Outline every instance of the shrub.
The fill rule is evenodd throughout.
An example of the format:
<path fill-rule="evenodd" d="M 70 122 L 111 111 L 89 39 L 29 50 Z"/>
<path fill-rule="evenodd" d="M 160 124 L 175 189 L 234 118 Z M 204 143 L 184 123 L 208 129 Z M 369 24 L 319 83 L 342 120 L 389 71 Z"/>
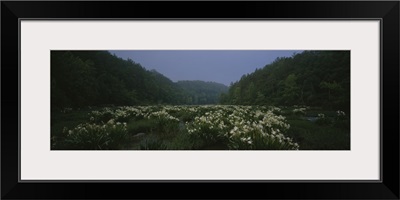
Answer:
<path fill-rule="evenodd" d="M 336 112 L 336 119 L 337 121 L 344 120 L 346 119 L 346 115 L 345 112 L 339 110 L 337 111 Z"/>
<path fill-rule="evenodd" d="M 135 134 L 142 132 L 146 133 L 150 133 L 155 127 L 157 123 L 156 120 L 150 119 L 149 120 L 143 119 L 144 120 L 139 120 L 137 121 L 133 120 L 129 121 L 127 125 L 127 129 L 128 133 Z"/>
<path fill-rule="evenodd" d="M 282 134 L 269 134 L 263 133 L 259 131 L 253 131 L 245 135 L 232 137 L 229 145 L 228 145 L 230 149 L 235 150 L 239 149 L 242 150 L 299 150 L 299 145 L 290 138 L 286 137 Z"/>
<path fill-rule="evenodd" d="M 298 115 L 305 115 L 306 114 L 305 110 L 306 112 L 306 108 L 295 108 L 297 109 L 293 109 L 293 114 Z"/>
<path fill-rule="evenodd" d="M 338 128 L 348 130 L 350 130 L 350 120 L 336 120 L 334 124 L 335 127 Z"/>
<path fill-rule="evenodd" d="M 160 140 L 155 137 L 151 137 L 147 138 L 140 143 L 140 150 L 165 150 L 167 149 L 167 145 L 166 145 Z"/>
<path fill-rule="evenodd" d="M 65 142 L 66 146 L 70 149 L 95 150 L 102 150 L 121 149 L 128 141 L 127 131 L 126 127 L 126 123 L 115 123 L 114 120 L 110 120 L 106 124 L 100 125 L 87 123 L 81 124 L 71 130 L 64 129 L 64 132 L 68 132 Z"/>
<path fill-rule="evenodd" d="M 318 118 L 316 119 L 315 123 L 319 125 L 329 125 L 333 122 L 328 118 L 324 116 L 326 115 L 323 114 L 318 114 Z"/>
<path fill-rule="evenodd" d="M 214 111 L 205 113 L 205 115 L 200 117 L 196 117 L 192 123 L 187 123 L 187 127 L 188 133 L 197 138 L 203 140 L 209 145 L 218 143 L 229 147 L 229 149 L 299 149 L 298 144 L 293 143 L 291 139 L 283 135 L 284 132 L 289 129 L 290 125 L 285 123 L 285 118 L 282 116 L 274 114 L 272 110 L 263 111 L 262 109 L 249 111 L 246 107 L 234 107 L 232 112 L 226 112 L 223 110 Z"/>
<path fill-rule="evenodd" d="M 114 113 L 110 108 L 106 107 L 100 111 L 93 111 L 89 113 L 90 119 L 91 122 L 96 123 L 103 123 L 107 122 L 112 119 L 113 119 Z"/>

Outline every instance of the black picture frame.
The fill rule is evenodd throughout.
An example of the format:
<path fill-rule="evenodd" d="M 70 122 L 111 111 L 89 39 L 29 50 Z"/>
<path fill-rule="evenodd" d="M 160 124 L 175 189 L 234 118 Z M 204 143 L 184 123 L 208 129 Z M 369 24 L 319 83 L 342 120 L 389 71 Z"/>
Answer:
<path fill-rule="evenodd" d="M 150 1 L 146 2 L 132 1 L 69 1 L 1 1 L 1 79 L 2 101 L 1 144 L 1 199 L 114 199 L 125 198 L 129 199 L 206 198 L 248 199 L 252 198 L 273 199 L 399 199 L 399 61 L 399 9 L 400 3 L 396 1 L 356 1 L 350 2 L 336 1 L 256 1 L 252 2 L 228 1 L 213 2 L 209 1 L 195 2 L 184 2 Z M 382 133 L 381 144 L 381 167 L 382 180 L 377 182 L 360 181 L 354 182 L 332 182 L 304 181 L 294 182 L 276 181 L 272 182 L 216 181 L 189 181 L 175 182 L 171 181 L 125 182 L 43 182 L 19 182 L 19 130 L 20 99 L 19 60 L 19 22 L 20 18 L 29 19 L 104 19 L 116 18 L 121 19 L 159 19 L 163 18 L 176 19 L 313 19 L 337 19 L 341 20 L 354 19 L 380 19 L 382 23 L 381 28 L 381 106 L 381 129 Z M 17 86 L 12 85 L 18 81 Z"/>

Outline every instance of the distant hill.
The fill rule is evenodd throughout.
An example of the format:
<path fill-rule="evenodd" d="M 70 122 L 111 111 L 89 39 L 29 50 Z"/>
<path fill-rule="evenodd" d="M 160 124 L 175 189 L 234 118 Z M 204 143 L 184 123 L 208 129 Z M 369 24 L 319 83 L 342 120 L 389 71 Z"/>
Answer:
<path fill-rule="evenodd" d="M 185 80 L 187 81 L 178 81 L 176 84 L 182 88 L 185 92 L 188 95 L 186 100 L 186 104 L 215 104 L 219 102 L 219 99 L 222 93 L 224 93 L 228 92 L 228 87 L 220 83 L 212 82 L 198 81 L 200 80 L 193 81 L 189 81 Z"/>

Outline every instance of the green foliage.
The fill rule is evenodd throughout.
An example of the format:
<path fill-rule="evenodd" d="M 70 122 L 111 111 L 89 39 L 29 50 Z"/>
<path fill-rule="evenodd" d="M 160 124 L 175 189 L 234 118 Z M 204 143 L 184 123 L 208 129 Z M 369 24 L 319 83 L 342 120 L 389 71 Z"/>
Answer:
<path fill-rule="evenodd" d="M 185 104 L 190 105 L 217 104 L 220 100 L 220 98 L 221 94 L 225 93 L 228 91 L 228 87 L 222 84 L 213 82 L 195 81 L 178 81 L 177 84 L 179 86 L 185 91 L 186 95 L 185 100 L 186 98 Z"/>
<path fill-rule="evenodd" d="M 95 82 L 94 78 L 95 70 L 92 62 L 88 60 L 83 60 L 79 58 L 68 52 L 60 52 L 56 51 L 51 53 L 51 95 L 53 108 L 70 107 L 79 107 L 90 104 L 96 97 L 97 93 L 97 89 L 94 83 Z"/>
<path fill-rule="evenodd" d="M 350 120 L 336 120 L 334 123 L 334 127 L 345 130 L 350 130 Z"/>
<path fill-rule="evenodd" d="M 64 149 L 65 143 L 65 137 L 66 139 L 68 133 L 64 131 L 66 127 L 67 128 L 72 128 L 77 126 L 88 121 L 88 114 L 86 114 L 90 111 L 87 109 L 79 109 L 81 110 L 73 109 L 65 109 L 70 111 L 64 112 L 64 110 L 60 111 L 55 111 L 51 112 L 51 133 L 52 145 L 52 149 Z"/>
<path fill-rule="evenodd" d="M 280 108 L 271 106 L 219 106 L 139 106 L 109 107 L 93 110 L 65 109 L 61 111 L 52 113 L 51 130 L 51 148 L 55 150 L 66 149 L 91 150 L 120 149 L 177 150 L 293 150 L 298 148 L 319 150 L 350 149 L 350 117 L 342 111 L 329 111 L 316 108 L 300 107 L 284 107 Z M 318 125 L 311 116 L 318 116 L 322 120 L 329 119 L 329 123 Z M 99 119 L 106 115 L 111 115 L 111 119 L 106 123 Z M 294 114 L 294 111 L 302 112 L 306 109 L 306 114 Z M 183 116 L 187 116 L 188 121 L 182 121 Z M 126 123 L 117 120 L 129 119 Z"/>
<path fill-rule="evenodd" d="M 212 127 L 207 124 L 203 123 L 198 123 L 195 125 L 197 129 L 196 134 L 191 134 L 191 139 L 194 140 L 200 140 L 205 142 L 206 144 L 211 145 L 218 143 L 227 143 L 228 141 L 226 136 L 220 133 L 222 132 L 216 127 Z"/>
<path fill-rule="evenodd" d="M 326 109 L 339 109 L 348 113 L 350 110 L 350 51 L 304 51 L 303 53 L 297 54 L 289 58 L 277 58 L 273 63 L 266 65 L 263 69 L 258 69 L 252 73 L 243 76 L 239 81 L 232 83 L 227 94 L 221 103 L 225 104 L 248 105 L 307 105 L 315 107 L 322 107 Z"/>
<path fill-rule="evenodd" d="M 187 110 L 184 110 L 180 111 L 177 113 L 176 114 L 177 117 L 183 122 L 188 122 L 193 120 L 198 114 L 194 112 L 188 112 Z"/>
<path fill-rule="evenodd" d="M 278 137 L 271 135 L 264 135 L 261 133 L 257 131 L 253 131 L 249 133 L 248 132 L 247 137 L 232 137 L 231 140 L 229 144 L 229 148 L 232 150 L 295 150 L 299 147 L 298 146 L 293 144 L 291 139 L 288 138 Z M 284 142 L 283 143 L 284 140 L 288 140 Z"/>
<path fill-rule="evenodd" d="M 282 98 L 284 101 L 283 103 L 287 105 L 292 105 L 299 101 L 300 93 L 299 88 L 296 82 L 297 80 L 297 76 L 294 74 L 289 74 L 283 83 L 284 88 L 282 94 Z"/>
<path fill-rule="evenodd" d="M 150 137 L 148 138 L 147 138 L 140 143 L 140 150 L 165 150 L 167 149 L 167 145 L 161 140 L 155 137 Z"/>
<path fill-rule="evenodd" d="M 99 125 L 87 123 L 78 125 L 78 126 L 71 130 L 64 129 L 64 132 L 68 133 L 68 134 L 65 140 L 66 149 L 89 150 L 114 150 L 121 149 L 127 143 L 128 139 L 126 124 L 116 123 L 111 119 L 109 122 L 103 125 Z"/>
<path fill-rule="evenodd" d="M 212 82 L 194 81 L 181 81 L 175 83 L 155 70 L 147 70 L 137 63 L 129 59 L 124 60 L 113 55 L 106 51 L 51 51 L 51 97 L 52 109 L 61 109 L 65 107 L 99 106 L 110 105 L 153 105 L 158 104 L 162 105 L 167 104 L 218 104 L 221 93 L 227 92 L 228 87 L 222 84 Z"/>
<path fill-rule="evenodd" d="M 335 127 L 346 130 L 350 130 L 350 120 L 346 114 L 345 113 L 345 112 L 338 110 L 337 112 L 336 110 L 336 115 L 334 125 Z"/>
<path fill-rule="evenodd" d="M 196 137 L 192 137 L 192 135 L 189 135 L 186 131 L 185 131 L 178 132 L 178 133 L 168 145 L 168 149 L 173 150 L 196 150 L 203 149 L 206 145 L 205 141 L 202 140 Z"/>
<path fill-rule="evenodd" d="M 51 129 L 52 133 L 51 142 L 52 149 L 124 149 L 128 148 L 154 150 L 177 149 L 232 149 L 271 150 L 298 149 L 300 143 L 301 149 L 350 149 L 349 133 L 350 127 L 350 51 L 306 51 L 288 58 L 280 58 L 253 73 L 243 75 L 240 80 L 227 87 L 218 83 L 198 81 L 180 81 L 176 83 L 154 70 L 149 71 L 130 59 L 124 60 L 113 55 L 106 51 L 51 51 L 51 104 L 52 114 Z M 304 110 L 304 105 L 322 108 L 324 115 L 320 115 L 314 123 L 306 120 L 309 115 L 316 116 L 321 110 Z M 109 107 L 83 114 L 76 109 L 87 106 L 105 106 Z M 243 106 L 163 106 L 183 104 L 234 104 Z M 272 105 L 286 106 L 282 109 L 275 107 L 266 107 Z M 146 133 L 141 137 L 132 137 L 138 133 Z M 129 106 L 131 105 L 159 105 L 157 106 Z M 293 109 L 290 105 L 302 105 Z M 287 124 L 285 120 L 292 120 Z"/>
<path fill-rule="evenodd" d="M 152 132 L 152 131 L 157 124 L 155 119 L 147 119 L 137 120 L 133 119 L 127 123 L 127 129 L 128 133 L 134 134 L 141 133 L 148 133 Z"/>
<path fill-rule="evenodd" d="M 248 149 L 259 150 L 264 149 L 282 149 L 291 150 L 298 149 L 298 144 L 292 142 L 292 140 L 284 135 L 284 132 L 291 126 L 285 123 L 285 117 L 274 114 L 282 111 L 278 108 L 272 107 L 233 106 L 218 106 L 212 110 L 208 111 L 200 116 L 195 117 L 194 122 L 188 123 L 186 127 L 188 132 L 194 140 L 200 140 L 205 142 L 209 146 L 205 148 L 211 148 Z"/>
<path fill-rule="evenodd" d="M 323 126 L 331 125 L 332 123 L 332 119 L 328 118 L 330 117 L 325 117 L 325 115 L 323 114 L 318 114 L 318 117 L 315 122 L 317 124 Z"/>
<path fill-rule="evenodd" d="M 298 118 L 299 119 L 288 120 L 292 127 L 288 130 L 287 135 L 300 144 L 300 150 L 350 150 L 350 129 L 339 128 L 332 126 L 326 126 L 322 127 L 310 121 Z"/>

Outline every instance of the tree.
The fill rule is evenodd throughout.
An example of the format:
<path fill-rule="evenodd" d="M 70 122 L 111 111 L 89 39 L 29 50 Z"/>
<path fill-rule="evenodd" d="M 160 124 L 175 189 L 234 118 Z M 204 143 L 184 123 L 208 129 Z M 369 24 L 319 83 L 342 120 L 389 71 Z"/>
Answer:
<path fill-rule="evenodd" d="M 242 103 L 241 98 L 242 97 L 241 92 L 241 87 L 236 87 L 234 90 L 233 99 L 233 103 L 236 104 L 240 104 Z"/>
<path fill-rule="evenodd" d="M 284 84 L 283 97 L 286 103 L 289 104 L 296 104 L 295 102 L 297 99 L 298 101 L 300 88 L 299 88 L 296 82 L 297 81 L 297 77 L 295 74 L 292 74 L 288 75 L 283 84 Z"/>
<path fill-rule="evenodd" d="M 77 106 L 82 106 L 87 104 L 95 100 L 97 96 L 97 90 L 96 85 L 94 79 L 94 72 L 95 72 L 92 61 L 88 60 L 85 61 L 75 56 L 69 52 L 59 51 L 53 51 L 51 57 L 51 84 L 52 82 L 51 91 L 52 105 L 56 107 Z"/>
<path fill-rule="evenodd" d="M 331 92 L 332 92 L 336 91 L 340 89 L 340 85 L 335 82 L 336 81 L 332 82 L 326 82 L 324 81 L 320 83 L 320 87 L 324 89 L 327 89 L 328 93 L 328 101 L 331 101 Z"/>
<path fill-rule="evenodd" d="M 254 82 L 250 82 L 250 83 L 244 93 L 245 93 L 244 98 L 244 103 L 247 104 L 253 104 L 255 103 L 255 99 L 257 94 L 257 92 Z"/>
<path fill-rule="evenodd" d="M 257 92 L 257 96 L 255 100 L 255 104 L 258 105 L 264 105 L 266 100 L 265 97 L 265 95 L 260 92 Z"/>
<path fill-rule="evenodd" d="M 264 67 L 242 77 L 239 81 L 232 83 L 229 89 L 227 102 L 234 104 L 261 104 L 286 105 L 302 103 L 311 106 L 327 106 L 336 108 L 344 111 L 349 111 L 350 107 L 350 51 L 305 51 L 288 58 L 279 58 Z"/>

